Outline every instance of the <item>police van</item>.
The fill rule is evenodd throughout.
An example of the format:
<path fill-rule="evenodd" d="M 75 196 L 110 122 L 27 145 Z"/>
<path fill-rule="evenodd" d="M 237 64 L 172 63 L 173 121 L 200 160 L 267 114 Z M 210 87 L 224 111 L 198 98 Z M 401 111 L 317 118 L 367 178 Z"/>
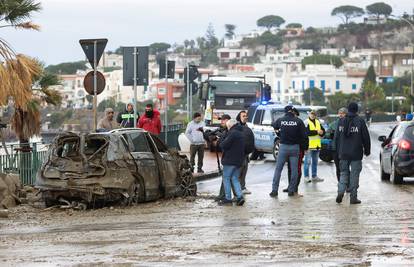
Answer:
<path fill-rule="evenodd" d="M 279 118 L 283 117 L 285 114 L 284 107 L 288 104 L 283 104 L 279 102 L 263 102 L 260 104 L 256 103 L 250 106 L 248 110 L 248 125 L 253 131 L 255 138 L 255 147 L 257 151 L 273 154 L 273 158 L 277 159 L 279 147 L 279 139 L 274 130 L 271 124 Z M 304 121 L 308 118 L 308 114 L 312 109 L 317 111 L 321 116 L 325 110 L 326 114 L 326 107 L 315 107 L 309 106 L 293 105 L 299 112 L 299 118 Z"/>

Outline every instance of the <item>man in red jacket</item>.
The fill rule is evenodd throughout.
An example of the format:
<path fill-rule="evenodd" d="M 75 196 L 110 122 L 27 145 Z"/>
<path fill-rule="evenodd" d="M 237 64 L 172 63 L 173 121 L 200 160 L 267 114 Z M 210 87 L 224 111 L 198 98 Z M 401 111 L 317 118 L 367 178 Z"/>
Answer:
<path fill-rule="evenodd" d="M 142 128 L 147 131 L 153 133 L 151 134 L 159 135 L 161 131 L 161 125 L 160 114 L 158 110 L 154 110 L 152 104 L 147 104 L 145 110 L 145 114 L 139 119 L 138 124 L 138 128 Z"/>

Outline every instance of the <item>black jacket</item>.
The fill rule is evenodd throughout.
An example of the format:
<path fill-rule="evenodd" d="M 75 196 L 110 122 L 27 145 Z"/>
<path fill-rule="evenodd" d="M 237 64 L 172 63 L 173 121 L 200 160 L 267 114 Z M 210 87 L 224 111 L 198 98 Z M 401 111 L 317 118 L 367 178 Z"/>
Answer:
<path fill-rule="evenodd" d="M 133 111 L 131 112 L 125 109 L 123 112 L 119 112 L 116 119 L 117 123 L 119 123 L 121 128 L 134 128 L 140 117 L 139 113 L 137 111 L 137 117 L 136 115 L 137 120 L 134 125 L 133 115 Z M 132 117 L 130 118 L 123 118 L 124 115 L 131 115 L 127 117 Z"/>
<path fill-rule="evenodd" d="M 308 150 L 308 139 L 305 126 L 302 120 L 296 117 L 292 113 L 288 112 L 282 117 L 276 120 L 272 125 L 276 131 L 280 131 L 278 135 L 279 135 L 281 144 L 286 144 L 290 145 L 295 144 L 299 144 L 302 150 Z"/>
<path fill-rule="evenodd" d="M 337 128 L 335 132 L 334 143 L 339 159 L 346 160 L 362 160 L 364 154 L 368 156 L 370 153 L 370 147 L 371 147 L 369 131 L 368 130 L 364 120 L 355 113 L 348 113 L 345 118 L 339 120 Z"/>
<path fill-rule="evenodd" d="M 245 154 L 244 155 L 245 147 L 245 143 L 243 133 L 243 127 L 239 125 L 235 125 L 228 131 L 227 135 L 220 139 L 219 145 L 223 152 L 222 161 L 222 165 L 231 165 L 239 167 L 241 166 L 244 160 Z"/>
<path fill-rule="evenodd" d="M 253 152 L 255 148 L 255 140 L 254 135 L 251 129 L 245 124 L 243 124 L 239 123 L 239 124 L 242 128 L 242 132 L 244 137 L 245 145 L 245 155 L 247 155 Z"/>

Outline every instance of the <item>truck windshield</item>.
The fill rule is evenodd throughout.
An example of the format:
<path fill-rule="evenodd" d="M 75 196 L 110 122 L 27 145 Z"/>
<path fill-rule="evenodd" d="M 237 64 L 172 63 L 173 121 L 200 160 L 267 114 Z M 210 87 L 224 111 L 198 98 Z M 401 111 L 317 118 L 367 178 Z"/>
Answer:
<path fill-rule="evenodd" d="M 246 94 L 256 94 L 256 92 L 260 92 L 260 83 L 258 82 L 252 82 L 230 81 L 210 81 L 210 85 L 215 89 L 216 94 L 241 94 L 239 93 Z"/>

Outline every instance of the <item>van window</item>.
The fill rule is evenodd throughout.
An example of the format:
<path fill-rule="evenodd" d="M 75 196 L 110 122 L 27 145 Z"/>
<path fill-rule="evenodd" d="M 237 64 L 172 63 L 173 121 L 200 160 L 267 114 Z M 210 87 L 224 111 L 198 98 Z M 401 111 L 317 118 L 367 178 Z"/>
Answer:
<path fill-rule="evenodd" d="M 265 125 L 271 125 L 272 121 L 271 111 L 269 110 L 265 110 L 262 121 L 262 123 L 260 124 Z"/>
<path fill-rule="evenodd" d="M 256 110 L 255 115 L 253 121 L 254 124 L 260 124 L 263 112 L 265 111 L 263 110 Z"/>

